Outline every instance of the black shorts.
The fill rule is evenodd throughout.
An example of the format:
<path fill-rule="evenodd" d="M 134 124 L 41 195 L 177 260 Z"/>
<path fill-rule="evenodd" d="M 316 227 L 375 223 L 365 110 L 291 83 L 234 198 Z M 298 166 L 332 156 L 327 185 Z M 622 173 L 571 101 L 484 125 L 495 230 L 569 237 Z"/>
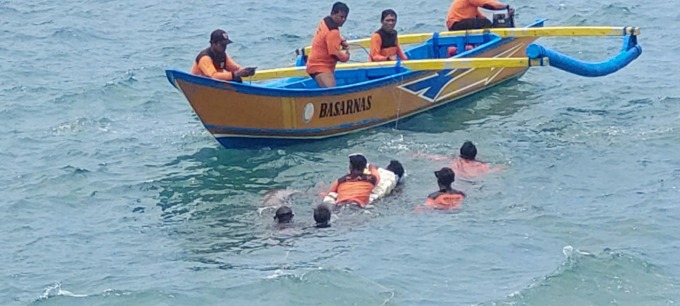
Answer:
<path fill-rule="evenodd" d="M 308 73 L 312 79 L 315 79 L 316 76 L 320 74 L 321 73 Z"/>
<path fill-rule="evenodd" d="M 470 19 L 465 19 L 457 22 L 452 25 L 449 29 L 449 31 L 468 30 L 490 28 L 492 27 L 492 22 L 485 18 L 472 18 Z"/>

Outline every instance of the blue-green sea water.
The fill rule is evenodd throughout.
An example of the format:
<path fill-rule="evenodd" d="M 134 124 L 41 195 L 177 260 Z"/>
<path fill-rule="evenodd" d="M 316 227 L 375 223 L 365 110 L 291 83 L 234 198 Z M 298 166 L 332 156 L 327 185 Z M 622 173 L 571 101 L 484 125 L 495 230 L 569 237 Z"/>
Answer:
<path fill-rule="evenodd" d="M 227 51 L 242 65 L 270 68 L 293 65 L 293 49 L 309 44 L 318 21 L 329 12 L 332 1 L 206 1 L 0 0 L 0 273 L 0 305 L 671 305 L 680 302 L 680 208 L 680 91 L 678 84 L 680 34 L 674 28 L 680 21 L 676 1 L 513 0 L 519 26 L 547 17 L 547 25 L 640 26 L 643 55 L 624 70 L 602 78 L 583 78 L 549 67 L 533 68 L 521 78 L 467 98 L 457 105 L 438 109 L 391 125 L 336 139 L 292 147 L 251 150 L 223 149 L 206 131 L 183 96 L 166 81 L 164 68 L 189 69 L 196 54 L 207 45 L 210 31 L 225 28 L 234 42 Z M 347 172 L 347 154 L 362 151 L 374 164 L 385 165 L 392 157 L 402 161 L 408 174 L 402 188 L 367 212 L 343 211 L 337 214 L 330 229 L 311 230 L 312 208 L 333 180 Z M 415 157 L 415 153 L 453 154 L 466 139 L 477 143 L 480 158 L 505 169 L 473 183 L 457 182 L 455 187 L 469 194 L 459 213 L 413 212 L 436 187 L 433 172 L 447 163 Z M 442 32 L 450 0 L 389 1 L 385 0 L 346 1 L 352 10 L 342 32 L 349 38 L 366 37 L 379 27 L 379 12 L 390 7 L 400 13 L 397 28 L 401 33 Z M 565 38 L 541 38 L 538 43 L 584 60 L 601 61 L 619 52 L 622 38 Z M 281 202 L 267 197 L 273 189 L 299 193 L 282 202 L 293 207 L 298 228 L 279 230 L 272 226 L 273 206 Z"/>

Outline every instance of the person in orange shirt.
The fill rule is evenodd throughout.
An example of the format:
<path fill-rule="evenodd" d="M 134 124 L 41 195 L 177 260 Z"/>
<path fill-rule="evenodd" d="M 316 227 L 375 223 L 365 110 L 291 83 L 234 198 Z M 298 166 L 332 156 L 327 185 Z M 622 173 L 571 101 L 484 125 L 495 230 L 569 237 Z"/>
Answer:
<path fill-rule="evenodd" d="M 493 0 L 454 0 L 451 5 L 447 17 L 446 25 L 449 31 L 489 28 L 492 26 L 492 22 L 483 15 L 479 10 L 479 7 L 490 10 L 505 10 L 507 9 L 510 15 L 514 15 L 514 10 L 509 5 Z"/>
<path fill-rule="evenodd" d="M 498 165 L 492 166 L 485 162 L 476 159 L 477 149 L 475 145 L 470 141 L 465 141 L 463 145 L 460 148 L 458 156 L 453 157 L 442 155 L 432 155 L 420 153 L 415 153 L 413 157 L 424 157 L 431 160 L 438 161 L 444 161 L 451 162 L 450 166 L 458 176 L 463 178 L 465 180 L 473 180 L 478 177 L 488 173 L 500 171 L 504 169 L 502 165 Z"/>
<path fill-rule="evenodd" d="M 398 58 L 402 60 L 407 60 L 407 57 L 404 53 L 398 42 L 398 34 L 395 28 L 397 20 L 397 15 L 395 11 L 391 9 L 382 11 L 381 18 L 382 27 L 371 36 L 370 47 L 369 61 L 373 62 L 386 61 L 394 61 Z"/>
<path fill-rule="evenodd" d="M 347 43 L 341 35 L 339 29 L 345 22 L 349 13 L 349 8 L 345 3 L 337 2 L 333 6 L 330 15 L 322 19 L 317 28 L 316 33 L 312 41 L 310 53 L 307 60 L 306 71 L 317 83 L 320 88 L 335 87 L 336 81 L 334 73 L 337 62 L 347 62 L 350 57 Z"/>
<path fill-rule="evenodd" d="M 242 68 L 226 54 L 226 48 L 228 44 L 232 43 L 227 34 L 224 30 L 218 29 L 211 33 L 210 43 L 210 47 L 201 51 L 196 58 L 191 70 L 191 74 L 208 77 L 220 80 L 242 82 L 241 78 L 254 75 L 256 67 L 250 67 Z"/>
<path fill-rule="evenodd" d="M 335 205 L 352 204 L 363 207 L 369 204 L 371 192 L 379 181 L 375 175 L 366 173 L 367 160 L 362 154 L 353 154 L 349 156 L 349 167 L 350 173 L 336 180 L 330 188 L 330 194 L 337 194 L 335 201 Z M 325 203 L 330 196 L 326 196 Z"/>
<path fill-rule="evenodd" d="M 477 150 L 476 146 L 470 141 L 465 141 L 463 145 L 461 146 L 459 156 L 454 159 L 452 166 L 453 170 L 461 176 L 469 179 L 483 175 L 492 171 L 488 163 L 476 160 Z"/>
<path fill-rule="evenodd" d="M 434 173 L 438 181 L 439 191 L 432 193 L 427 197 L 425 205 L 427 208 L 444 210 L 447 209 L 456 209 L 461 207 L 463 199 L 465 198 L 465 194 L 462 192 L 452 188 L 452 184 L 455 180 L 455 173 L 451 168 L 445 167 Z"/>

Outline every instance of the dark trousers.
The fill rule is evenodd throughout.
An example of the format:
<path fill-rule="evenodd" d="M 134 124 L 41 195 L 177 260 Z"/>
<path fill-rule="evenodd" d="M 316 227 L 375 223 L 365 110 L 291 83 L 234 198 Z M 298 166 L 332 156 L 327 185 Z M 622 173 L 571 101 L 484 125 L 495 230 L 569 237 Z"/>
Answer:
<path fill-rule="evenodd" d="M 465 19 L 457 22 L 452 25 L 449 31 L 466 30 L 489 28 L 493 27 L 491 21 L 485 18 L 473 18 L 469 19 Z"/>

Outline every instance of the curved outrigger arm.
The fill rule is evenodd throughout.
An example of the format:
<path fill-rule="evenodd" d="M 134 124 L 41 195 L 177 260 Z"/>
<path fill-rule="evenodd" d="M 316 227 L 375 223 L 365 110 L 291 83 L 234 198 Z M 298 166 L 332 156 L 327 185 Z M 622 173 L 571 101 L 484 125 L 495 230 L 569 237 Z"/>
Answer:
<path fill-rule="evenodd" d="M 555 67 L 564 71 L 587 77 L 598 77 L 607 75 L 615 72 L 626 66 L 641 55 L 642 49 L 637 43 L 637 37 L 634 33 L 631 35 L 625 35 L 624 42 L 621 52 L 615 56 L 605 61 L 594 63 L 582 61 L 542 46 L 535 44 L 529 45 L 526 50 L 526 55 L 531 59 L 548 59 L 551 66 Z"/>

